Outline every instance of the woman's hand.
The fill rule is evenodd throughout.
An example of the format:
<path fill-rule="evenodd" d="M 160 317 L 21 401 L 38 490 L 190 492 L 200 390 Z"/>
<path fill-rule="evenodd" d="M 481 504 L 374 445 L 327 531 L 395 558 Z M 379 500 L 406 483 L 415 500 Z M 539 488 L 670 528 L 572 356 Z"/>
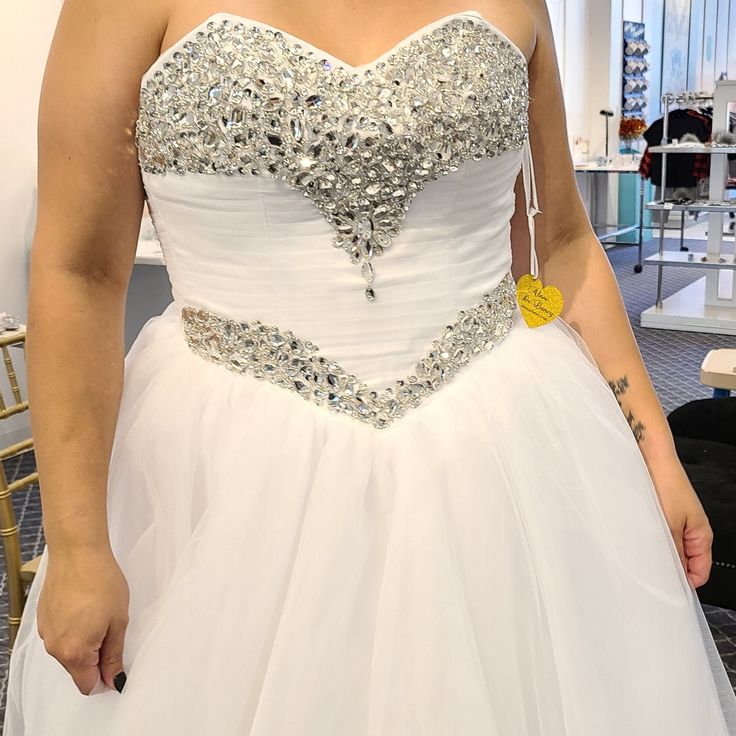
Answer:
<path fill-rule="evenodd" d="M 49 555 L 45 579 L 40 593 L 37 614 L 37 627 L 47 652 L 60 662 L 70 674 L 81 693 L 88 695 L 95 687 L 100 677 L 108 687 L 115 688 L 114 679 L 123 669 L 123 643 L 128 621 L 129 592 L 127 582 L 111 551 L 105 550 L 77 550 Z"/>
<path fill-rule="evenodd" d="M 692 585 L 697 588 L 706 583 L 709 577 L 712 564 L 712 548 L 713 533 L 704 509 L 680 462 L 676 457 L 650 470 L 660 502 L 666 517 L 685 571 Z"/>

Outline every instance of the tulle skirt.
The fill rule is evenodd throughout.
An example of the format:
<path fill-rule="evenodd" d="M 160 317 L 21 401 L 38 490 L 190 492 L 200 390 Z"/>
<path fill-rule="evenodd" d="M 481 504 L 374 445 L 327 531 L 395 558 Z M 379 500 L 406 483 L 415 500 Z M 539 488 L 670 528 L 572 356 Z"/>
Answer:
<path fill-rule="evenodd" d="M 112 547 L 131 588 L 124 656 L 126 689 L 83 696 L 37 635 L 36 607 L 46 568 L 46 551 L 34 580 L 11 661 L 4 736 L 287 736 L 723 736 L 736 734 L 736 702 L 696 595 L 684 572 L 641 453 L 620 407 L 581 339 L 561 320 L 530 330 L 519 315 L 508 337 L 491 351 L 477 356 L 448 383 L 386 429 L 379 430 L 306 401 L 283 387 L 228 371 L 193 354 L 185 343 L 176 305 L 148 321 L 127 356 L 123 394 L 109 472 L 108 509 Z"/>

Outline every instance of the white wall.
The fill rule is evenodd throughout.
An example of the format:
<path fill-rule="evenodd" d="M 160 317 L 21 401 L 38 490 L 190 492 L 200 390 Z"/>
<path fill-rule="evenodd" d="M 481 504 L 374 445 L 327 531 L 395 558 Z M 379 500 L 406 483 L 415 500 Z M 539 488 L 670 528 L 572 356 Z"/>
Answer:
<path fill-rule="evenodd" d="M 0 27 L 0 72 L 4 99 L 3 114 L 0 120 L 0 160 L 2 168 L 0 178 L 0 310 L 19 316 L 25 323 L 28 286 L 28 253 L 30 249 L 35 221 L 35 202 L 38 100 L 47 55 L 62 2 L 58 0 L 36 0 L 32 3 L 15 3 L 3 6 Z M 28 421 L 26 415 L 5 420 L 0 430 L 0 445 L 20 437 Z M 25 373 L 22 360 L 18 360 L 19 378 L 25 394 Z"/>
<path fill-rule="evenodd" d="M 605 120 L 600 114 L 601 109 L 613 110 L 617 115 L 609 120 L 610 153 L 617 152 L 616 135 L 618 114 L 620 106 L 620 65 L 618 60 L 622 34 L 622 23 L 612 23 L 612 17 L 622 16 L 622 4 L 633 0 L 547 0 L 555 39 L 565 100 L 570 147 L 574 149 L 573 142 L 578 136 L 589 141 L 589 159 L 605 153 Z M 637 7 L 641 0 L 636 0 Z"/>

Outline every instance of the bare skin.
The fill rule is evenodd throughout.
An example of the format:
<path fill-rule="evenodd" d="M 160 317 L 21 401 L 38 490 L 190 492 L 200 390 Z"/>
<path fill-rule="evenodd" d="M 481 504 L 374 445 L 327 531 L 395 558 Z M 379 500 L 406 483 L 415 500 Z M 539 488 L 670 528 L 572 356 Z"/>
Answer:
<path fill-rule="evenodd" d="M 319 4 L 298 1 L 172 0 L 65 0 L 46 67 L 39 116 L 39 204 L 32 251 L 27 350 L 31 419 L 40 476 L 48 567 L 38 607 L 38 630 L 48 652 L 67 669 L 81 693 L 89 694 L 100 676 L 109 688 L 122 667 L 129 598 L 128 587 L 110 546 L 106 512 L 107 473 L 122 389 L 125 296 L 135 256 L 144 193 L 133 138 L 141 76 L 161 53 L 214 12 L 227 12 L 276 25 L 356 67 L 373 60 L 418 29 L 443 16 L 469 9 L 466 3 L 418 0 Z M 522 49 L 529 61 L 531 97 L 530 128 L 541 214 L 536 219 L 541 277 L 562 289 L 566 304 L 562 317 L 583 336 L 635 431 L 689 579 L 696 587 L 708 581 L 712 533 L 704 512 L 676 456 L 671 434 L 633 337 L 610 264 L 591 227 L 575 183 L 551 29 L 544 0 L 479 2 L 472 5 Z M 517 209 L 512 222 L 513 271 L 517 278 L 528 269 L 528 238 L 521 176 L 516 184 Z M 59 333 L 57 316 L 65 313 L 65 331 Z"/>

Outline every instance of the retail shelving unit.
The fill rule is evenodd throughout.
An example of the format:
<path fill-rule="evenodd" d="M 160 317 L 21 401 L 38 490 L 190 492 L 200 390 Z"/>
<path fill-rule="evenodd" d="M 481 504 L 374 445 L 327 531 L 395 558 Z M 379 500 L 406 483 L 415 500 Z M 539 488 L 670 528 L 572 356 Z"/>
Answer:
<path fill-rule="evenodd" d="M 662 192 L 665 192 L 667 156 L 685 153 L 703 153 L 710 156 L 709 199 L 680 205 L 662 200 L 645 205 L 646 209 L 656 211 L 703 212 L 708 215 L 708 240 L 705 252 L 668 251 L 664 249 L 664 217 L 660 218 L 658 253 L 644 259 L 644 264 L 658 266 L 657 293 L 656 304 L 641 313 L 641 326 L 648 327 L 736 335 L 736 261 L 732 255 L 723 253 L 723 215 L 736 211 L 736 201 L 726 201 L 727 155 L 736 153 L 736 146 L 704 144 L 671 144 L 666 136 L 669 105 L 713 100 L 713 131 L 728 129 L 728 105 L 736 101 L 736 80 L 717 81 L 713 96 L 687 92 L 676 95 L 666 95 L 662 98 L 666 105 L 662 146 L 650 147 L 650 153 L 662 153 Z M 662 295 L 663 270 L 665 266 L 705 268 L 704 277 L 663 300 Z"/>

